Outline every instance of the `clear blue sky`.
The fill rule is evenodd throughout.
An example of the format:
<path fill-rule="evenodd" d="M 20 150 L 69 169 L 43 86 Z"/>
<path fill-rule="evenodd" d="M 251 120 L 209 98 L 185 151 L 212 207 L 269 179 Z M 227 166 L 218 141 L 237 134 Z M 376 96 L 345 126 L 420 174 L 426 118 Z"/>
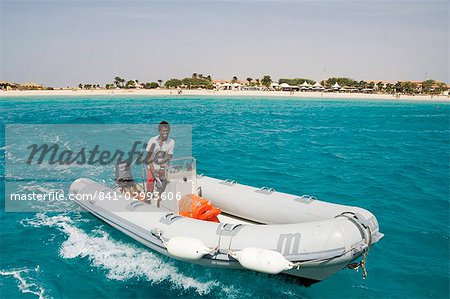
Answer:
<path fill-rule="evenodd" d="M 242 80 L 248 77 L 260 78 L 267 73 L 275 79 L 282 77 L 303 77 L 319 80 L 334 76 L 344 76 L 366 80 L 410 80 L 437 79 L 449 83 L 449 5 L 448 1 L 256 1 L 76 1 L 0 1 L 1 17 L 1 51 L 0 80 L 19 82 L 32 81 L 54 86 L 72 86 L 84 83 L 106 84 L 115 76 L 146 82 L 177 77 L 189 76 L 194 72 L 212 75 L 215 79 L 230 79 L 235 75 Z"/>

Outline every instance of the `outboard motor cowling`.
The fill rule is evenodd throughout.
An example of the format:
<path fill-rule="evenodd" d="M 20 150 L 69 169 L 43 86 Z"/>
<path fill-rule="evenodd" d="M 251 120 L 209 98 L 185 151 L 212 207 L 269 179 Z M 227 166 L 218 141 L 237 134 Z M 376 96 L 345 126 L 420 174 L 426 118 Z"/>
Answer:
<path fill-rule="evenodd" d="M 130 185 L 134 185 L 134 179 L 133 181 L 130 165 L 127 161 L 119 161 L 115 166 L 115 179 L 117 184 L 122 187 L 129 187 Z"/>

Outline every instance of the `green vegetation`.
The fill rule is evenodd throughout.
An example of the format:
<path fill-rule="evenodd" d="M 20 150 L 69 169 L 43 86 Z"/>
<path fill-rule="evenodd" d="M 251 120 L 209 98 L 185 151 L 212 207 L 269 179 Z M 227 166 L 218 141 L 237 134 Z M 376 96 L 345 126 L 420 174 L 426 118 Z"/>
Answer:
<path fill-rule="evenodd" d="M 213 89 L 212 81 L 204 77 L 200 78 L 200 76 L 195 73 L 194 73 L 192 77 L 191 78 L 187 77 L 183 79 L 176 79 L 174 78 L 169 80 L 165 82 L 165 87 L 168 88 L 177 88 L 183 86 L 190 89 L 201 88 Z"/>
<path fill-rule="evenodd" d="M 273 82 L 270 76 L 269 75 L 265 75 L 261 80 L 261 84 L 267 87 L 269 87 L 272 83 Z"/>
<path fill-rule="evenodd" d="M 439 94 L 446 90 L 447 90 L 447 85 L 443 82 L 441 82 L 433 80 L 426 80 L 422 82 L 422 92 L 428 94 Z"/>
<path fill-rule="evenodd" d="M 385 92 L 388 93 L 394 93 L 395 89 L 394 91 L 394 84 L 390 83 L 389 83 L 387 84 L 386 85 Z"/>
<path fill-rule="evenodd" d="M 181 80 L 177 79 L 170 79 L 165 82 L 165 87 L 168 88 L 177 88 L 182 85 L 182 84 Z"/>
<path fill-rule="evenodd" d="M 115 77 L 114 79 L 114 83 L 116 86 L 117 87 L 122 88 L 124 87 L 125 79 L 119 77 Z"/>
<path fill-rule="evenodd" d="M 410 95 L 415 93 L 416 91 L 417 93 L 417 85 L 418 84 L 407 81 L 409 82 L 398 82 L 395 84 L 395 88 L 396 92 L 397 92 Z"/>
<path fill-rule="evenodd" d="M 135 83 L 139 83 L 134 81 L 134 80 L 131 80 L 127 81 L 127 82 L 125 86 L 125 88 L 134 88 L 136 87 Z"/>
<path fill-rule="evenodd" d="M 447 90 L 448 90 L 447 84 L 443 82 L 438 82 L 436 88 L 435 92 L 438 94 L 439 94 Z"/>
<path fill-rule="evenodd" d="M 378 82 L 369 82 L 362 80 L 358 81 L 347 77 L 333 77 L 319 82 L 325 87 L 330 88 L 337 83 L 341 88 L 347 87 L 363 92 L 375 92 L 391 94 L 399 94 L 414 95 L 418 94 L 429 95 L 437 95 L 442 94 L 449 89 L 446 83 L 430 79 L 422 82 L 400 81 L 394 84 L 380 81 Z M 187 77 L 182 79 L 173 78 L 165 82 L 161 79 L 143 84 L 139 84 L 139 80 L 127 80 L 118 76 L 114 77 L 113 83 L 106 83 L 104 89 L 122 88 L 137 88 L 154 89 L 164 87 L 169 89 L 178 88 L 196 89 L 200 88 L 205 89 L 213 89 L 212 79 L 210 75 L 205 76 L 200 73 L 193 73 L 191 77 Z M 30 83 L 19 84 L 6 81 L 0 81 L 0 89 L 16 89 L 20 90 L 43 89 L 47 87 Z M 264 86 L 269 88 L 273 82 L 270 75 L 266 75 L 261 79 L 254 79 L 248 76 L 246 79 L 248 86 Z M 305 81 L 311 85 L 315 83 L 315 80 L 304 78 L 282 78 L 278 80 L 279 84 L 286 83 L 292 86 L 300 86 Z M 79 83 L 77 88 L 89 90 L 101 88 L 99 84 L 83 83 Z M 238 77 L 233 75 L 231 83 L 239 83 Z"/>
<path fill-rule="evenodd" d="M 362 80 L 358 81 L 347 77 L 333 77 L 319 82 L 327 88 L 331 88 L 336 83 L 343 87 L 357 88 L 360 92 L 364 89 L 373 90 L 377 92 L 392 94 L 405 94 L 409 95 L 420 94 L 437 95 L 449 90 L 446 83 L 430 79 L 422 82 L 400 81 L 394 84 L 381 82 L 369 82 Z M 209 75 L 205 76 L 199 73 L 193 73 L 192 76 L 181 79 L 172 78 L 164 83 L 164 87 L 169 89 L 176 88 L 182 88 L 195 89 L 200 88 L 211 89 L 213 88 L 211 76 Z M 126 80 L 120 77 L 114 77 L 114 83 L 109 83 L 105 85 L 105 89 L 111 89 L 115 87 L 122 88 L 136 88 L 140 81 L 136 80 Z M 261 79 L 253 79 L 250 77 L 245 78 L 249 86 L 262 86 L 269 87 L 273 82 L 270 75 L 266 75 Z M 278 84 L 286 83 L 292 86 L 300 86 L 305 81 L 311 85 L 315 83 L 315 80 L 304 78 L 282 78 L 278 80 Z M 155 89 L 163 86 L 163 80 L 159 79 L 155 82 L 145 83 L 144 88 L 149 89 Z M 83 84 L 81 83 L 77 86 L 81 89 L 91 89 L 100 88 L 99 84 Z M 231 84 L 239 82 L 237 76 L 232 76 Z"/>
<path fill-rule="evenodd" d="M 146 83 L 144 86 L 145 89 L 155 89 L 159 87 L 161 87 L 159 86 L 161 85 L 156 82 L 149 82 L 151 83 Z"/>
<path fill-rule="evenodd" d="M 405 81 L 400 82 L 399 80 L 396 84 L 387 84 L 385 89 L 384 87 L 378 89 L 387 93 L 396 93 L 412 95 L 417 94 L 422 94 L 435 95 L 440 94 L 449 89 L 445 83 L 434 80 L 426 80 L 419 83 L 415 82 Z"/>
<path fill-rule="evenodd" d="M 310 84 L 314 84 L 315 82 L 314 80 L 302 78 L 295 78 L 291 79 L 287 78 L 282 78 L 281 80 L 280 78 L 278 82 L 279 84 L 286 83 L 292 86 L 297 86 L 301 85 L 305 81 Z"/>
<path fill-rule="evenodd" d="M 210 80 L 204 78 L 200 78 L 199 77 L 195 78 L 185 78 L 181 80 L 181 83 L 185 86 L 190 89 L 195 88 L 204 88 L 211 89 L 213 88 L 212 83 Z"/>
<path fill-rule="evenodd" d="M 202 74 L 193 73 L 192 76 L 193 79 L 205 79 L 209 81 L 212 81 L 212 79 L 210 75 L 205 76 Z"/>
<path fill-rule="evenodd" d="M 346 86 L 351 87 L 358 87 L 358 82 L 355 80 L 350 78 L 342 77 L 333 77 L 328 79 L 323 83 L 325 83 L 325 87 L 330 87 L 337 83 L 342 87 Z"/>

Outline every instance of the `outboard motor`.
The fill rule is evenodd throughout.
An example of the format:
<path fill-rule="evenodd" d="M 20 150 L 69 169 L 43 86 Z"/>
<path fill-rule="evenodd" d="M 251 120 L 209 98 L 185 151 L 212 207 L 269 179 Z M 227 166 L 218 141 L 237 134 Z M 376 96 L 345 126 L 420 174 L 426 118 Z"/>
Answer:
<path fill-rule="evenodd" d="M 130 165 L 127 161 L 119 161 L 115 166 L 115 178 L 117 185 L 121 187 L 121 188 L 128 187 L 135 184 L 135 183 L 132 177 Z"/>

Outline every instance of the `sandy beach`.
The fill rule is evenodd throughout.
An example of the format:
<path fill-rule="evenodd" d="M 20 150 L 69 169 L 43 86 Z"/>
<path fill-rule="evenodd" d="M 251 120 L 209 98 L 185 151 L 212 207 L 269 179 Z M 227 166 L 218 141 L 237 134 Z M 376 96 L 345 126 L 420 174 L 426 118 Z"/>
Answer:
<path fill-rule="evenodd" d="M 225 97 L 281 97 L 285 98 L 340 99 L 358 99 L 381 100 L 389 100 L 396 101 L 400 100 L 417 101 L 450 102 L 449 96 L 440 96 L 418 95 L 414 96 L 406 95 L 402 95 L 398 98 L 388 94 L 343 93 L 298 92 L 293 93 L 280 91 L 238 91 L 222 90 L 218 91 L 212 90 L 182 90 L 182 94 L 178 94 L 177 90 L 159 89 L 120 89 L 108 90 L 104 89 L 86 90 L 80 90 L 65 89 L 61 90 L 27 90 L 23 91 L 19 90 L 0 91 L 0 98 L 15 97 L 38 96 L 55 96 L 60 97 L 83 96 L 123 96 L 127 95 L 146 96 L 202 96 Z"/>

